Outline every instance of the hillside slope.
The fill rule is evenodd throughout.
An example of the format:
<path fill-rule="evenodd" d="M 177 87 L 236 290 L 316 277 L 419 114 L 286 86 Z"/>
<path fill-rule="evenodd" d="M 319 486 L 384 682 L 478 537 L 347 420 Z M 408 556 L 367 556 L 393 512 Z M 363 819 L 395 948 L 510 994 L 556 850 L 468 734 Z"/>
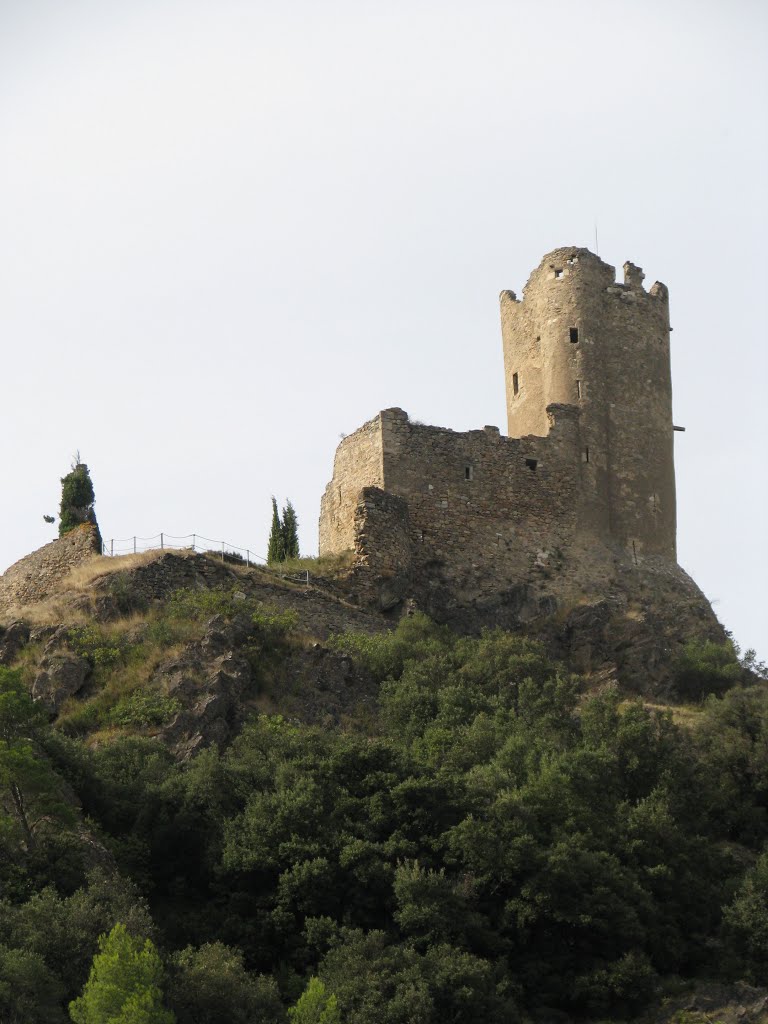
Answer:
<path fill-rule="evenodd" d="M 642 1015 L 645 1022 L 757 1024 L 768 1019 L 768 783 L 768 692 L 726 645 L 699 643 L 652 667 L 655 682 L 638 684 L 649 623 L 640 610 L 620 623 L 611 604 L 576 607 L 531 621 L 525 634 L 495 630 L 464 636 L 410 608 L 402 617 L 370 608 L 344 569 L 303 582 L 198 554 L 164 552 L 122 560 L 87 557 L 25 602 L 7 602 L 0 631 L 0 826 L 0 1020 L 62 1022 L 67 1001 L 82 991 L 99 934 L 119 922 L 156 943 L 162 954 L 164 999 L 179 1021 L 282 1021 L 314 975 L 337 1000 L 343 1024 L 603 1020 Z M 689 697 L 712 691 L 710 700 L 663 708 L 658 698 L 683 682 Z"/>

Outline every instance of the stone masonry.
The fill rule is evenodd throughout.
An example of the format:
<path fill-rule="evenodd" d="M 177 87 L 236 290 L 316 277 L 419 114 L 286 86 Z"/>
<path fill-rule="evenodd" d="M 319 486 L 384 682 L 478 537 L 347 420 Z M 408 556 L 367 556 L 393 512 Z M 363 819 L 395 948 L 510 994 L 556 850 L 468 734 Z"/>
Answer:
<path fill-rule="evenodd" d="M 558 249 L 544 258 L 527 283 L 522 302 L 510 291 L 501 292 L 501 306 L 509 432 L 511 436 L 546 433 L 545 407 L 552 403 L 568 403 L 580 412 L 581 517 L 599 538 L 609 537 L 634 556 L 644 551 L 675 558 L 676 526 L 668 290 L 657 281 L 646 293 L 641 269 L 628 262 L 624 266 L 624 284 L 616 283 L 614 269 L 585 249 Z"/>
<path fill-rule="evenodd" d="M 75 568 L 100 555 L 100 544 L 97 527 L 85 523 L 26 556 L 10 566 L 0 578 L 0 613 L 17 605 L 28 604 L 43 600 L 51 594 L 57 584 Z"/>
<path fill-rule="evenodd" d="M 612 598 L 626 607 L 630 595 L 664 587 L 672 602 L 701 605 L 707 633 L 717 636 L 717 624 L 706 600 L 675 561 L 675 497 L 667 287 L 657 282 L 646 292 L 641 268 L 625 263 L 623 283 L 616 283 L 614 270 L 586 249 L 571 247 L 550 252 L 531 276 L 521 300 L 507 290 L 500 297 L 510 437 L 491 427 L 461 433 L 413 423 L 401 409 L 386 409 L 338 445 L 333 476 L 321 500 L 320 555 L 354 550 L 358 580 L 386 580 L 390 606 L 393 580 L 401 597 L 410 596 L 438 618 L 451 619 L 451 609 L 514 608 L 517 618 L 560 606 Z M 510 617 L 491 616 L 489 620 L 510 623 Z"/>

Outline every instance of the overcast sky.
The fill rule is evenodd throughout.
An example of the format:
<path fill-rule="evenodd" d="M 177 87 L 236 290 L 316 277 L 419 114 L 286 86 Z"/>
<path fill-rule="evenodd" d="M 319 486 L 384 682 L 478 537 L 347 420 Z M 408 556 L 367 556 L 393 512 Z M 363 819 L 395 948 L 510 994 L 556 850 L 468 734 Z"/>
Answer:
<path fill-rule="evenodd" d="M 629 258 L 670 288 L 675 422 L 688 428 L 675 436 L 680 558 L 741 646 L 768 658 L 768 464 L 765 240 L 768 236 L 768 7 L 763 0 L 525 0 L 388 0 L 270 0 L 0 0 L 0 418 L 4 454 L 0 570 L 56 535 L 41 516 L 58 512 L 60 481 L 77 449 L 91 469 L 104 538 L 199 533 L 265 554 L 272 494 L 297 506 L 303 552 L 316 553 L 319 504 L 339 438 L 384 408 L 398 405 L 420 420 L 462 430 L 506 422 L 497 293 L 521 288 L 545 252 L 562 245 L 588 245 L 616 268 Z"/>

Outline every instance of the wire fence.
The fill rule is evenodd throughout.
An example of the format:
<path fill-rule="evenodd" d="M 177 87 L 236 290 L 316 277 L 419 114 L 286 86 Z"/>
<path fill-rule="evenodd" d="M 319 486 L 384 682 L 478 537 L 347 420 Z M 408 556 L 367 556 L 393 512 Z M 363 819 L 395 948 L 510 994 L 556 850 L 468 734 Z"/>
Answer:
<path fill-rule="evenodd" d="M 256 567 L 270 571 L 284 578 L 310 584 L 310 575 L 308 570 L 292 573 L 281 570 L 273 565 L 269 565 L 266 558 L 250 549 L 237 546 L 225 541 L 214 540 L 199 534 L 193 534 L 178 536 L 162 532 L 150 537 L 115 538 L 102 542 L 102 555 L 109 557 L 117 557 L 134 554 L 139 554 L 154 550 L 184 550 L 214 555 L 223 561 L 249 568 Z"/>

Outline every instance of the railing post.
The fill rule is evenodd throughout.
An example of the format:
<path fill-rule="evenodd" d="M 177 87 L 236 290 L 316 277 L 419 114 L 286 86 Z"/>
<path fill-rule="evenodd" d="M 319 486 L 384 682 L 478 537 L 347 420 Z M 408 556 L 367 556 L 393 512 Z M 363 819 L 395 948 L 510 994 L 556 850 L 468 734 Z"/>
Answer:
<path fill-rule="evenodd" d="M 247 567 L 250 567 L 250 553 L 248 548 L 246 553 L 247 555 L 247 560 L 246 558 L 247 563 Z"/>
<path fill-rule="evenodd" d="M 112 557 L 114 554 L 114 539 L 111 539 L 110 544 L 110 556 Z"/>
<path fill-rule="evenodd" d="M 195 552 L 196 542 L 196 536 L 194 533 L 192 536 L 192 549 L 193 553 Z"/>
<path fill-rule="evenodd" d="M 133 553 L 136 554 L 137 550 L 137 539 L 134 535 L 133 542 Z"/>
<path fill-rule="evenodd" d="M 225 560 L 225 542 L 223 541 L 221 542 L 222 548 L 222 562 L 226 561 Z"/>
<path fill-rule="evenodd" d="M 160 548 L 163 549 L 164 547 L 164 536 L 163 532 L 161 532 L 160 537 Z"/>

